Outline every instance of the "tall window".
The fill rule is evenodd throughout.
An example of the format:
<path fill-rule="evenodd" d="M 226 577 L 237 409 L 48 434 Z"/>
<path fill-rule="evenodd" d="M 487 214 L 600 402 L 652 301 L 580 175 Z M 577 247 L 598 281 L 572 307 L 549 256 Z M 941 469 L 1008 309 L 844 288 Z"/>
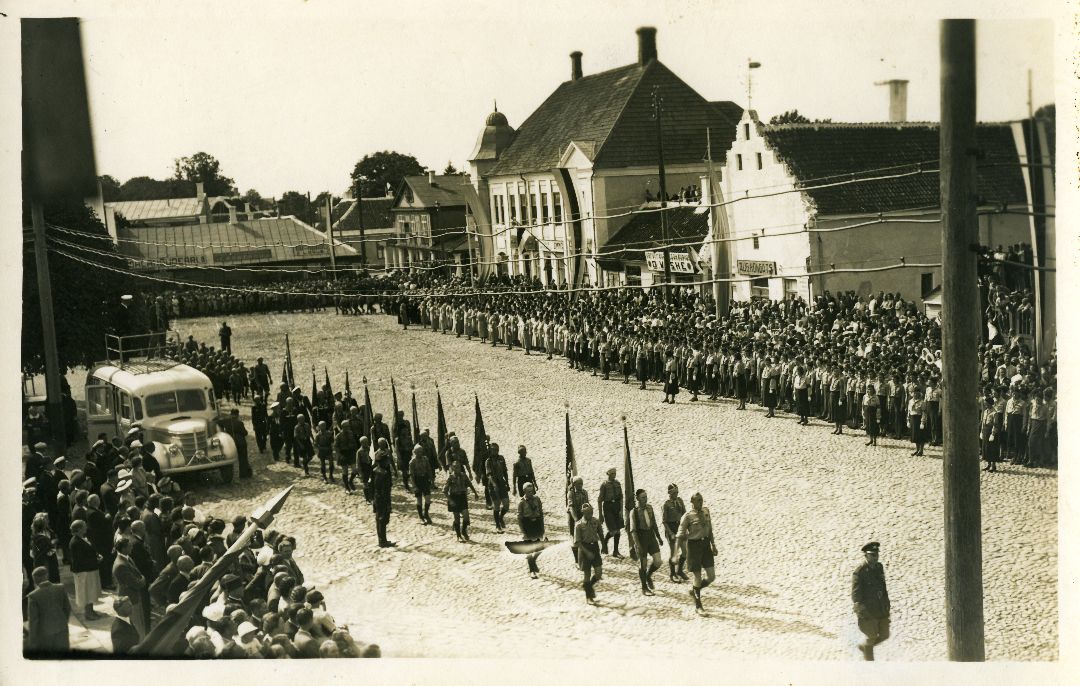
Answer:
<path fill-rule="evenodd" d="M 750 136 L 750 124 L 748 123 L 744 123 L 744 138 L 745 140 L 749 140 Z"/>
<path fill-rule="evenodd" d="M 755 235 L 752 239 L 752 241 L 753 249 L 757 250 L 760 246 L 759 241 L 759 237 Z"/>
<path fill-rule="evenodd" d="M 507 195 L 507 202 L 509 206 L 510 215 L 510 219 L 513 223 L 517 221 L 518 217 L 517 209 L 512 195 Z"/>
<path fill-rule="evenodd" d="M 761 170 L 762 168 L 763 170 L 763 162 L 762 153 L 758 152 L 756 155 L 757 169 Z"/>
<path fill-rule="evenodd" d="M 519 193 L 518 198 L 518 203 L 522 222 L 527 222 L 529 219 L 526 208 L 526 197 L 524 193 Z"/>
<path fill-rule="evenodd" d="M 540 200 L 542 220 L 542 224 L 548 224 L 550 219 L 548 203 L 548 194 L 542 192 L 540 195 Z"/>
<path fill-rule="evenodd" d="M 924 298 L 934 289 L 933 276 L 934 276 L 933 272 L 921 273 L 921 297 Z"/>
<path fill-rule="evenodd" d="M 562 223 L 563 219 L 561 196 L 558 191 L 553 191 L 552 196 L 554 215 L 554 219 L 555 223 Z"/>
<path fill-rule="evenodd" d="M 742 157 L 741 153 L 736 155 L 737 170 L 742 170 L 743 168 L 743 164 Z"/>
<path fill-rule="evenodd" d="M 534 193 L 529 193 L 529 198 L 531 210 L 530 216 L 530 223 L 535 224 L 541 222 L 541 217 L 537 207 L 537 197 Z"/>
<path fill-rule="evenodd" d="M 798 293 L 798 283 L 796 278 L 783 278 L 784 295 L 785 299 L 793 299 L 797 297 Z"/>

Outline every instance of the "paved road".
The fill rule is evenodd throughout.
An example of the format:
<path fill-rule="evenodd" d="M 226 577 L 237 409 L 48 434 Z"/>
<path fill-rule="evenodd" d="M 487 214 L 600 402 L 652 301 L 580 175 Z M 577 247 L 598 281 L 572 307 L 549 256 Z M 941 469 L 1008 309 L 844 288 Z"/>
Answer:
<path fill-rule="evenodd" d="M 833 436 L 823 423 L 800 428 L 790 416 L 767 420 L 760 408 L 738 413 L 731 402 L 661 405 L 659 390 L 644 391 L 567 369 L 566 363 L 421 330 L 399 331 L 391 318 L 293 314 L 230 317 L 234 353 L 251 362 L 263 355 L 277 378 L 284 350 L 282 334 L 289 331 L 298 381 L 307 390 L 313 364 L 321 384 L 325 365 L 337 390 L 348 368 L 355 392 L 366 374 L 376 409 L 389 416 L 391 375 L 404 408 L 414 382 L 422 425 L 434 426 L 435 381 L 439 382 L 450 429 L 458 432 L 471 458 L 474 392 L 478 393 L 488 432 L 512 462 L 518 444 L 526 444 L 535 465 L 551 538 L 566 538 L 563 510 L 563 403 L 570 401 L 573 436 L 582 475 L 593 500 L 607 466 L 622 468 L 621 415 L 626 414 L 637 485 L 648 490 L 654 505 L 663 502 L 667 483 L 677 482 L 685 499 L 698 490 L 711 510 L 718 537 L 717 582 L 703 593 L 708 616 L 695 616 L 685 585 L 659 581 L 656 598 L 641 597 L 632 562 L 606 559 L 598 609 L 586 605 L 568 545 L 558 546 L 540 556 L 541 579 L 530 580 L 523 560 L 507 553 L 482 502 L 472 502 L 474 543 L 456 543 L 442 497 L 431 507 L 436 526 L 421 527 L 409 496 L 397 487 L 390 535 L 398 549 L 376 549 L 372 515 L 363 500 L 313 478 L 303 479 L 275 526 L 298 536 L 301 565 L 325 592 L 332 613 L 361 639 L 381 644 L 386 655 L 476 656 L 606 656 L 612 647 L 649 655 L 755 655 L 802 659 L 857 659 L 848 581 L 866 540 L 880 540 L 893 606 L 892 639 L 876 651 L 881 660 L 945 660 L 941 471 L 940 450 L 928 448 L 925 458 L 910 457 L 910 444 L 885 439 L 877 449 L 865 448 L 860 434 Z M 1054 472 L 1011 467 L 982 479 L 988 660 L 1051 660 L 1057 658 L 1057 478 Z M 227 518 L 249 510 L 275 489 L 296 479 L 293 469 L 278 464 L 264 467 L 253 482 L 206 488 L 203 507 Z M 215 342 L 219 319 L 180 321 L 179 330 Z"/>

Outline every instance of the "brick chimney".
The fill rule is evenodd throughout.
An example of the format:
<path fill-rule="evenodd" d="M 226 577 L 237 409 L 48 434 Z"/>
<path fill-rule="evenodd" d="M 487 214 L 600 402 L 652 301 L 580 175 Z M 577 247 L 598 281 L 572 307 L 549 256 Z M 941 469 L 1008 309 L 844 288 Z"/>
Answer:
<path fill-rule="evenodd" d="M 196 182 L 196 198 L 201 199 L 205 197 L 205 191 L 203 182 Z"/>
<path fill-rule="evenodd" d="M 658 59 L 656 43 L 656 33 L 657 31 L 655 27 L 641 27 L 636 30 L 638 38 L 638 65 L 645 66 L 651 61 Z"/>
<path fill-rule="evenodd" d="M 429 185 L 437 185 L 435 180 L 436 176 L 436 172 L 433 170 L 428 170 L 428 177 Z"/>
<path fill-rule="evenodd" d="M 582 51 L 575 51 L 570 54 L 572 69 L 571 80 L 574 81 L 581 79 L 583 75 L 582 68 Z"/>
<path fill-rule="evenodd" d="M 893 79 L 888 81 L 876 82 L 875 85 L 885 85 L 889 87 L 889 122 L 906 122 L 907 96 L 907 88 L 908 80 L 898 79 Z"/>

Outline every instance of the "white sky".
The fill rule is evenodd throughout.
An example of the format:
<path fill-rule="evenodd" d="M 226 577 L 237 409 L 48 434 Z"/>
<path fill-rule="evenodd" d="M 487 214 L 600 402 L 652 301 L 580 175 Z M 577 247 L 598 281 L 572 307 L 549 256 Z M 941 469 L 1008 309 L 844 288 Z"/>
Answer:
<path fill-rule="evenodd" d="M 570 72 L 568 52 L 581 49 L 586 75 L 636 61 L 636 27 L 656 26 L 659 59 L 706 98 L 746 103 L 746 62 L 749 57 L 764 65 L 754 73 L 754 106 L 764 118 L 794 107 L 807 116 L 847 122 L 887 119 L 888 93 L 873 82 L 890 78 L 909 78 L 909 120 L 937 120 L 939 97 L 939 29 L 936 17 L 893 8 L 891 16 L 798 10 L 764 12 L 770 5 L 685 0 L 678 3 L 609 1 L 392 3 L 358 6 L 314 1 L 262 3 L 271 13 L 242 2 L 229 11 L 215 4 L 184 3 L 185 13 L 170 5 L 79 3 L 67 12 L 84 15 L 83 31 L 99 172 L 125 180 L 135 175 L 168 176 L 174 158 L 202 150 L 215 155 L 242 191 L 252 187 L 268 197 L 288 190 L 342 192 L 354 163 L 366 153 L 387 148 L 413 154 L 425 165 L 441 170 L 448 160 L 463 168 L 494 98 L 516 128 Z M 1055 26 L 1049 20 L 982 20 L 978 26 L 978 117 L 984 121 L 1025 117 L 1028 68 L 1034 70 L 1034 106 L 1053 101 Z"/>

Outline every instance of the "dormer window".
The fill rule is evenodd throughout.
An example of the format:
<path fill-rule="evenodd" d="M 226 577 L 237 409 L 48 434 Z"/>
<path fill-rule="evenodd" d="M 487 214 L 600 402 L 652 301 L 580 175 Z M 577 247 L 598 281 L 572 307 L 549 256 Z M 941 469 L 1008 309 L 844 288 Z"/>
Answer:
<path fill-rule="evenodd" d="M 744 140 L 749 140 L 750 138 L 750 124 L 748 123 L 744 123 Z"/>

